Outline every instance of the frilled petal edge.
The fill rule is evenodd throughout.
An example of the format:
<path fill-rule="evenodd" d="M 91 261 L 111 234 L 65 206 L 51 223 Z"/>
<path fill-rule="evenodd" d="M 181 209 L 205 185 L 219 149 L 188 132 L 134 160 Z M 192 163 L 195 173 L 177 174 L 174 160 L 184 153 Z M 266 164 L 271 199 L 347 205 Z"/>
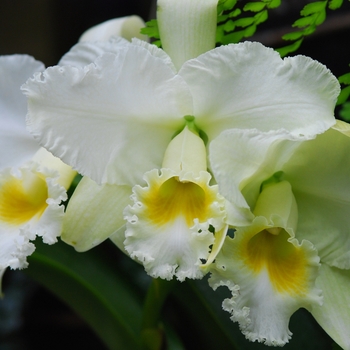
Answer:
<path fill-rule="evenodd" d="M 163 168 L 160 172 L 156 169 L 144 174 L 148 187 L 134 186 L 132 197 L 134 204 L 126 208 L 124 214 L 127 221 L 124 246 L 126 250 L 132 258 L 136 259 L 144 265 L 146 271 L 154 278 L 158 277 L 169 280 L 176 276 L 178 280 L 182 281 L 186 278 L 201 278 L 204 272 L 199 268 L 203 260 L 207 260 L 210 252 L 210 247 L 214 242 L 214 231 L 218 233 L 226 227 L 222 221 L 225 215 L 224 206 L 224 199 L 218 194 L 217 187 L 208 185 L 211 177 L 207 172 L 202 171 L 198 177 L 194 177 L 192 173 L 185 173 L 179 174 L 169 169 Z"/>
<path fill-rule="evenodd" d="M 234 239 L 227 237 L 222 249 L 216 259 L 209 282 L 214 290 L 221 286 L 226 286 L 231 290 L 232 298 L 223 300 L 223 309 L 231 313 L 233 322 L 238 322 L 243 334 L 251 341 L 263 342 L 267 345 L 282 346 L 288 342 L 291 336 L 288 326 L 290 317 L 298 308 L 303 307 L 310 309 L 313 305 L 321 302 L 320 291 L 315 286 L 315 280 L 317 275 L 319 258 L 315 249 L 310 242 L 304 241 L 300 244 L 283 229 L 278 235 L 273 234 L 268 231 L 270 226 L 264 217 L 257 217 L 251 226 L 237 229 Z"/>

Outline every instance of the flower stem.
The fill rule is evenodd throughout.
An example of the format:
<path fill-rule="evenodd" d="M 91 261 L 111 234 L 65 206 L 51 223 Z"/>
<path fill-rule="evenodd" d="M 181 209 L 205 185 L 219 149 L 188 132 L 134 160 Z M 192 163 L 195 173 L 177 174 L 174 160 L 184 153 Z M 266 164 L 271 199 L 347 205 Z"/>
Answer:
<path fill-rule="evenodd" d="M 152 281 L 145 300 L 143 312 L 142 329 L 142 340 L 143 348 L 149 350 L 160 350 L 165 348 L 166 341 L 164 331 L 159 320 L 163 305 L 167 297 L 173 288 L 176 282 L 175 280 L 169 281 L 158 279 L 152 279 Z"/>

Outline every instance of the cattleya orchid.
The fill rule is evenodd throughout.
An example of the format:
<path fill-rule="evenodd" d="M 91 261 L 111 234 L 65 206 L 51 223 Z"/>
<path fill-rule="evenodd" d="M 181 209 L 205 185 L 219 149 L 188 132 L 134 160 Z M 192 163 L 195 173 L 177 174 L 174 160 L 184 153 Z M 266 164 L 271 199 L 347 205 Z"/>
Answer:
<path fill-rule="evenodd" d="M 209 282 L 212 287 L 226 286 L 232 291 L 232 298 L 223 301 L 223 308 L 232 314 L 232 320 L 239 323 L 241 329 L 248 339 L 263 342 L 268 345 L 284 345 L 292 336 L 288 328 L 289 317 L 300 307 L 308 309 L 320 324 L 341 347 L 350 349 L 348 330 L 350 319 L 348 308 L 350 301 L 350 222 L 348 214 L 350 207 L 350 167 L 348 152 L 350 148 L 350 128 L 348 124 L 338 121 L 332 128 L 312 139 L 301 136 L 295 137 L 285 130 L 264 132 L 254 129 L 225 131 L 211 143 L 210 150 L 211 165 L 222 195 L 240 209 L 250 223 L 237 228 L 235 216 L 227 216 L 227 222 L 236 227 L 233 238 L 228 237 L 216 259 Z"/>
<path fill-rule="evenodd" d="M 338 81 L 324 66 L 309 58 L 300 56 L 282 60 L 278 54 L 258 43 L 243 43 L 214 48 L 215 36 L 216 0 L 206 1 L 175 1 L 163 0 L 158 3 L 158 18 L 161 38 L 165 51 L 143 41 L 135 39 L 130 43 L 121 39 L 113 39 L 108 42 L 88 42 L 77 44 L 61 61 L 59 66 L 49 68 L 26 83 L 23 88 L 28 98 L 28 129 L 43 146 L 84 175 L 68 206 L 62 239 L 80 251 L 87 250 L 109 237 L 124 251 L 141 262 L 152 277 L 173 278 L 197 278 L 204 275 L 200 265 L 204 260 L 212 261 L 219 250 L 227 228 L 224 219 L 226 212 L 238 218 L 240 212 L 232 201 L 227 207 L 215 188 L 209 185 L 211 177 L 206 166 L 206 146 L 223 131 L 234 128 L 257 128 L 263 132 L 284 128 L 296 136 L 302 134 L 309 138 L 323 132 L 335 123 L 333 115 L 334 99 L 338 92 Z M 183 163 L 184 159 L 199 159 L 201 165 L 187 163 Z M 244 224 L 248 221 L 243 214 L 240 224 Z M 182 207 L 187 207 L 190 212 L 184 212 Z M 206 30 L 198 31 L 203 26 Z"/>
<path fill-rule="evenodd" d="M 0 277 L 8 267 L 15 269 L 27 267 L 26 257 L 32 254 L 35 248 L 34 244 L 30 242 L 38 236 L 42 237 L 44 243 L 51 244 L 55 243 L 62 230 L 63 214 L 64 208 L 60 203 L 67 199 L 66 190 L 69 186 L 75 174 L 73 170 L 40 146 L 27 131 L 25 123 L 26 107 L 26 99 L 20 91 L 20 86 L 35 72 L 44 70 L 43 64 L 26 55 L 0 56 L 0 73 L 1 77 L 0 86 L 1 153 L 0 162 L 0 240 L 1 244 L 0 263 Z"/>

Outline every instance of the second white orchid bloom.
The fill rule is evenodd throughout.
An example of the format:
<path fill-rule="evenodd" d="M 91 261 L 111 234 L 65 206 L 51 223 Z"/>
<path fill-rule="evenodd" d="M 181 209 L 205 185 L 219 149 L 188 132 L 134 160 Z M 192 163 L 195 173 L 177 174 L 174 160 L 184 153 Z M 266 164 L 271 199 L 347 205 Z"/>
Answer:
<path fill-rule="evenodd" d="M 347 306 L 350 302 L 349 290 L 350 286 L 350 237 L 349 233 L 350 185 L 350 165 L 349 161 L 350 137 L 350 126 L 338 120 L 336 125 L 314 139 L 309 139 L 302 136 L 295 137 L 283 130 L 264 133 L 257 130 L 232 130 L 222 133 L 211 145 L 211 165 L 222 194 L 245 214 L 252 211 L 253 216 L 247 218 L 247 224 L 241 227 L 237 226 L 235 217 L 228 215 L 227 221 L 236 228 L 233 238 L 227 237 L 222 249 L 218 255 L 209 282 L 214 289 L 224 285 L 232 291 L 232 298 L 224 300 L 223 307 L 232 314 L 232 320 L 239 323 L 241 329 L 248 339 L 271 345 L 285 345 L 291 336 L 288 326 L 290 316 L 301 307 L 308 309 L 324 329 L 343 349 L 350 349 L 348 331 L 350 324 L 350 316 Z"/>

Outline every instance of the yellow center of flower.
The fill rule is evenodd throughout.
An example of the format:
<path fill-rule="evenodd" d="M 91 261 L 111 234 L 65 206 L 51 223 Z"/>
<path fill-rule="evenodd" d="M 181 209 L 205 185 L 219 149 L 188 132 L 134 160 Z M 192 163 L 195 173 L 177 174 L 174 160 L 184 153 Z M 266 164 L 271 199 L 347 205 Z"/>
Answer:
<path fill-rule="evenodd" d="M 188 226 L 192 226 L 194 218 L 198 218 L 200 222 L 207 220 L 207 211 L 212 195 L 208 193 L 200 186 L 192 182 L 180 182 L 174 177 L 171 178 L 159 185 L 152 188 L 145 196 L 143 202 L 146 208 L 147 215 L 151 221 L 160 226 L 174 222 L 179 216 L 183 216 Z"/>
<path fill-rule="evenodd" d="M 302 248 L 296 247 L 291 243 L 287 241 L 289 237 L 288 233 L 283 230 L 277 235 L 270 233 L 265 229 L 250 239 L 246 247 L 246 262 L 251 269 L 257 274 L 266 269 L 273 287 L 279 292 L 293 293 L 299 295 L 307 292 L 307 272 L 305 268 L 307 262 L 307 258 Z"/>
<path fill-rule="evenodd" d="M 48 192 L 46 182 L 36 174 L 30 172 L 26 172 L 23 180 L 15 177 L 10 177 L 0 185 L 0 221 L 10 225 L 20 225 L 30 220 L 35 216 L 40 216 L 46 208 L 47 206 L 46 200 L 48 196 Z"/>

